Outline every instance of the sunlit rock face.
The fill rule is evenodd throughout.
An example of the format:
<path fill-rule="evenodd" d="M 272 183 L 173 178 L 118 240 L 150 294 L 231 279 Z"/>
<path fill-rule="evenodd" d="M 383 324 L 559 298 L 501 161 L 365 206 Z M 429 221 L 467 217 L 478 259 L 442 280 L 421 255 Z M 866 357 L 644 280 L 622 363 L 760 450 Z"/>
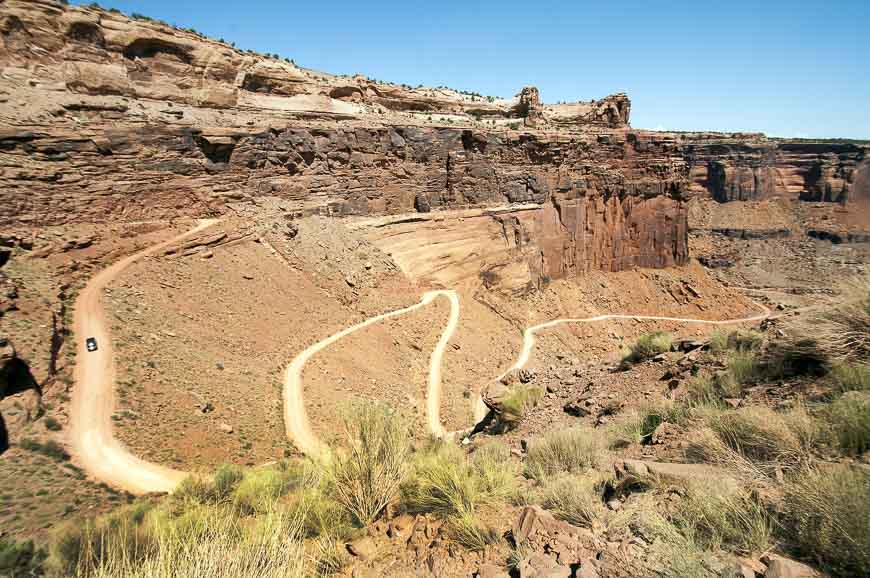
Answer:
<path fill-rule="evenodd" d="M 481 250 L 518 254 L 525 267 L 519 287 L 597 269 L 616 271 L 633 267 L 666 267 L 687 262 L 687 199 L 706 195 L 723 202 L 787 196 L 806 200 L 840 202 L 870 197 L 865 145 L 842 143 L 787 142 L 753 134 L 671 133 L 630 129 L 630 100 L 623 93 L 592 101 L 545 105 L 537 88 L 526 87 L 510 100 L 440 88 L 410 87 L 358 77 L 341 77 L 300 68 L 290 61 L 245 52 L 195 33 L 94 8 L 65 6 L 48 1 L 7 0 L 0 7 L 2 91 L 0 114 L 0 223 L 32 225 L 221 215 L 231 206 L 276 197 L 290 213 L 353 216 L 404 214 L 443 214 L 470 209 L 511 208 L 487 213 L 474 225 L 486 232 Z M 443 227 L 459 230 L 472 222 L 445 218 Z"/>

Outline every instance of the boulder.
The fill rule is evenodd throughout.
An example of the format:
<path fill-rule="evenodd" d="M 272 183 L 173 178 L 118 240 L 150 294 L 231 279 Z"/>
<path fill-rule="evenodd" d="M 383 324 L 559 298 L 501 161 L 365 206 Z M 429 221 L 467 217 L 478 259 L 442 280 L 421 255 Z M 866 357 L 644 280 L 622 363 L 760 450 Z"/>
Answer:
<path fill-rule="evenodd" d="M 517 567 L 520 578 L 571 578 L 572 574 L 572 569 L 568 566 L 559 564 L 549 556 L 541 553 L 535 553 L 521 561 Z"/>
<path fill-rule="evenodd" d="M 353 541 L 346 545 L 348 552 L 352 555 L 362 560 L 366 560 L 371 558 L 377 552 L 377 548 L 372 538 L 366 536 Z"/>
<path fill-rule="evenodd" d="M 815 578 L 822 575 L 817 572 L 811 567 L 807 565 L 788 558 L 773 554 L 769 554 L 761 559 L 767 564 L 767 569 L 763 576 L 766 578 Z"/>

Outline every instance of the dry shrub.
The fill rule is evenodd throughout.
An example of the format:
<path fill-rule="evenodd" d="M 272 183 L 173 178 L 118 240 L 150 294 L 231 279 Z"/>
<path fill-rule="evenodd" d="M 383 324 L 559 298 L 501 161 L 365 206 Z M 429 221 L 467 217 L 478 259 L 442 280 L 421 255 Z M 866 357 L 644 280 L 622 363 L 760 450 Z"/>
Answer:
<path fill-rule="evenodd" d="M 603 502 L 603 496 L 604 486 L 607 480 L 604 476 L 596 472 L 591 472 L 584 475 L 566 474 L 558 474 L 543 483 L 539 498 L 543 507 L 551 511 L 558 517 L 576 526 L 590 528 L 606 516 L 607 510 Z"/>
<path fill-rule="evenodd" d="M 829 375 L 829 379 L 832 383 L 838 392 L 843 393 L 850 391 L 870 391 L 870 366 L 863 362 L 861 363 L 835 363 L 831 368 Z"/>
<path fill-rule="evenodd" d="M 764 407 L 751 406 L 732 412 L 722 412 L 710 416 L 707 425 L 726 446 L 741 456 L 764 470 L 777 467 L 792 468 L 799 466 L 808 459 L 814 438 L 810 433 L 806 420 L 811 419 L 803 410 L 796 411 L 793 416 L 781 414 Z"/>
<path fill-rule="evenodd" d="M 763 551 L 770 546 L 772 531 L 772 520 L 757 497 L 739 487 L 736 482 L 727 478 L 723 479 L 700 481 L 687 484 L 685 497 L 674 517 L 676 523 L 686 535 L 690 536 L 693 542 L 706 550 L 724 549 L 742 554 Z"/>
<path fill-rule="evenodd" d="M 502 536 L 495 529 L 480 522 L 477 517 L 473 512 L 465 512 L 460 515 L 450 518 L 448 522 L 448 532 L 452 539 L 467 549 L 473 551 L 481 551 L 492 545 L 502 541 Z"/>
<path fill-rule="evenodd" d="M 824 310 L 790 320 L 788 330 L 789 338 L 772 348 L 768 357 L 770 365 L 779 366 L 783 375 L 795 375 L 805 373 L 819 373 L 838 364 L 864 364 L 870 357 L 870 276 L 864 275 L 841 285 L 842 291 L 837 302 Z"/>
<path fill-rule="evenodd" d="M 595 432 L 581 428 L 575 428 L 566 430 L 552 432 L 530 442 L 526 459 L 526 472 L 528 476 L 541 481 L 552 475 L 560 473 L 576 473 L 595 468 L 601 464 L 606 453 L 600 438 Z"/>
<path fill-rule="evenodd" d="M 473 467 L 467 463 L 464 453 L 455 445 L 439 444 L 417 457 L 408 480 L 402 487 L 402 500 L 408 510 L 414 512 L 433 512 L 445 517 L 460 515 L 473 511 L 478 504 L 484 501 L 485 496 Z"/>
<path fill-rule="evenodd" d="M 783 536 L 799 554 L 816 560 L 833 575 L 846 576 L 866 576 L 870 566 L 870 474 L 863 470 L 846 466 L 828 467 L 824 470 L 807 469 L 788 479 L 784 487 L 785 497 L 781 525 Z"/>
<path fill-rule="evenodd" d="M 355 408 L 353 414 L 345 419 L 345 447 L 336 451 L 331 466 L 331 471 L 336 500 L 363 526 L 372 522 L 397 495 L 408 465 L 411 434 L 407 421 L 385 406 L 367 402 Z"/>
<path fill-rule="evenodd" d="M 849 455 L 860 455 L 870 450 L 870 393 L 862 391 L 852 391 L 845 394 L 831 403 L 823 412 L 824 418 L 830 426 L 833 436 L 833 442 L 841 453 Z"/>

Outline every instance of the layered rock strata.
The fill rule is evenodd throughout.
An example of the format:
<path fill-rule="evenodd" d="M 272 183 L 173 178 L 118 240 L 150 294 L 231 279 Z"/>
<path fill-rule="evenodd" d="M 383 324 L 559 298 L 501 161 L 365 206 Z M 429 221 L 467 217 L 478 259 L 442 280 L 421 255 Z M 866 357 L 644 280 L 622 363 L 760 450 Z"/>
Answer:
<path fill-rule="evenodd" d="M 263 197 L 278 198 L 289 213 L 347 216 L 482 210 L 477 244 L 483 251 L 494 238 L 510 253 L 521 254 L 540 282 L 593 269 L 618 270 L 636 266 L 661 267 L 684 263 L 688 257 L 685 200 L 707 194 L 720 201 L 789 196 L 811 200 L 845 201 L 870 196 L 866 146 L 846 143 L 791 143 L 748 134 L 665 133 L 630 129 L 630 102 L 624 93 L 585 103 L 545 105 L 535 87 L 525 87 L 514 99 L 500 99 L 441 88 L 413 88 L 364 78 L 336 76 L 304 69 L 289 61 L 242 51 L 194 32 L 95 8 L 71 7 L 45 0 L 8 0 L 0 5 L 0 217 L 3 226 L 39 226 L 69 223 L 220 215 L 235 203 L 255 203 Z M 466 227 L 459 221 L 445 223 L 446 230 Z M 506 205 L 514 207 L 506 211 L 485 210 Z"/>

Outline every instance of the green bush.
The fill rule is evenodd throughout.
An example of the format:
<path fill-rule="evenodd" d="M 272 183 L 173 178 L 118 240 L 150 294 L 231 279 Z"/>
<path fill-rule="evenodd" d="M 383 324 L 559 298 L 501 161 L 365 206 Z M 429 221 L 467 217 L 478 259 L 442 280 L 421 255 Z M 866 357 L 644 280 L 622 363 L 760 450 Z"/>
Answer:
<path fill-rule="evenodd" d="M 230 464 L 221 464 L 214 475 L 213 482 L 215 498 L 218 500 L 228 499 L 235 490 L 244 477 L 244 473 L 240 467 Z"/>
<path fill-rule="evenodd" d="M 233 496 L 233 503 L 242 515 L 250 515 L 266 513 L 274 510 L 276 503 L 288 490 L 287 479 L 277 470 L 269 468 L 248 470 L 235 489 Z"/>
<path fill-rule="evenodd" d="M 544 394 L 544 390 L 540 387 L 520 384 L 516 384 L 500 402 L 501 413 L 497 416 L 502 423 L 512 426 L 515 425 L 523 419 L 529 410 L 535 408 Z"/>
<path fill-rule="evenodd" d="M 649 359 L 670 350 L 674 336 L 666 332 L 659 331 L 642 335 L 632 347 L 630 353 L 623 358 L 622 363 L 623 367 Z"/>
<path fill-rule="evenodd" d="M 567 429 L 569 430 L 554 431 L 541 438 L 533 440 L 529 443 L 526 460 L 526 474 L 530 477 L 540 481 L 552 475 L 559 473 L 579 473 L 596 467 L 601 463 L 604 452 L 600 438 L 593 432 L 580 428 Z"/>
<path fill-rule="evenodd" d="M 62 446 L 53 440 L 45 442 L 40 442 L 31 438 L 23 438 L 18 445 L 23 449 L 44 455 L 58 461 L 65 461 L 69 459 L 69 455 Z"/>
<path fill-rule="evenodd" d="M 780 521 L 783 538 L 802 556 L 816 560 L 834 576 L 866 576 L 870 562 L 870 474 L 857 468 L 838 466 L 823 470 L 809 469 L 787 479 L 784 489 L 785 498 Z"/>
<path fill-rule="evenodd" d="M 215 494 L 213 482 L 201 476 L 193 474 L 186 477 L 176 488 L 172 494 L 172 500 L 181 503 L 204 504 L 211 502 Z"/>
<path fill-rule="evenodd" d="M 43 550 L 36 548 L 31 540 L 20 542 L 10 541 L 0 538 L 0 575 L 16 577 L 39 576 L 43 574 L 42 566 L 47 556 Z"/>
<path fill-rule="evenodd" d="M 57 419 L 51 416 L 47 416 L 44 420 L 45 426 L 48 430 L 53 431 L 59 431 L 62 429 L 62 425 L 58 421 Z"/>

